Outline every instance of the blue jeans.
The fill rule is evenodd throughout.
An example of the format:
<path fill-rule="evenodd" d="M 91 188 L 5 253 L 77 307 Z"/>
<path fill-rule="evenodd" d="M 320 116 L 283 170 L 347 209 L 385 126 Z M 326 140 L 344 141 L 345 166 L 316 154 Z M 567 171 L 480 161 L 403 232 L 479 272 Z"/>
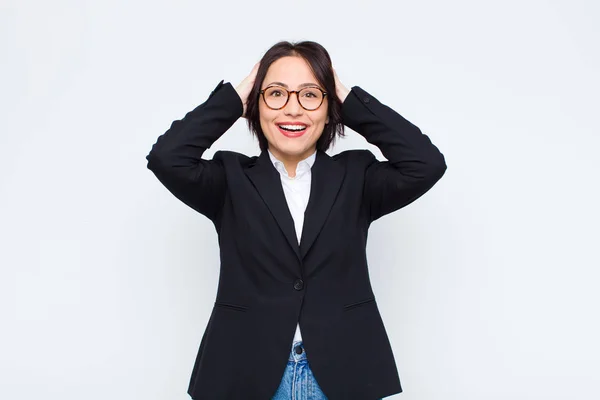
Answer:
<path fill-rule="evenodd" d="M 328 400 L 321 390 L 311 370 L 302 341 L 297 341 L 293 343 L 286 368 L 278 390 L 272 400 Z"/>
<path fill-rule="evenodd" d="M 297 341 L 293 343 L 284 374 L 279 387 L 275 395 L 271 400 L 327 400 L 327 398 L 321 390 L 311 370 L 302 341 Z"/>

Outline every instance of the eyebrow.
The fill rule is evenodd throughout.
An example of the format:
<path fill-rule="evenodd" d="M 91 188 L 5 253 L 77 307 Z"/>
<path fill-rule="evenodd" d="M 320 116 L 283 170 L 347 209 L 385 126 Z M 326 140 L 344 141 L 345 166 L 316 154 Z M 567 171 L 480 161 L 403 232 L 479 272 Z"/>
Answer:
<path fill-rule="evenodd" d="M 313 86 L 319 87 L 319 85 L 315 83 L 303 83 L 298 86 L 299 88 L 308 87 L 315 87 Z M 288 85 L 284 84 L 286 83 L 278 82 L 272 82 L 266 86 L 276 85 L 288 88 Z"/>

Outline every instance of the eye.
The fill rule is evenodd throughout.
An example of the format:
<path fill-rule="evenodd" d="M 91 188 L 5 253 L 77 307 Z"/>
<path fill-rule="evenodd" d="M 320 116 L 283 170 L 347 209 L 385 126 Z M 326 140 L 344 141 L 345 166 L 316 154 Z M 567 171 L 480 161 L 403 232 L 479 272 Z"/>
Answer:
<path fill-rule="evenodd" d="M 305 89 L 302 94 L 302 97 L 313 98 L 319 98 L 320 96 L 320 92 L 315 88 L 307 88 L 309 89 Z"/>

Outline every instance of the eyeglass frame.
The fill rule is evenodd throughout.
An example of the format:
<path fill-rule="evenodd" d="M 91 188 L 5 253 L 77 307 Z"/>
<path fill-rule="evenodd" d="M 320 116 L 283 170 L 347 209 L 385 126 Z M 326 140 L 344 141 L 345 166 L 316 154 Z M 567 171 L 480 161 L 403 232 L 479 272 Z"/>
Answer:
<path fill-rule="evenodd" d="M 270 109 L 275 110 L 280 110 L 286 107 L 293 93 L 295 93 L 297 98 L 298 103 L 304 110 L 309 111 L 314 111 L 320 108 L 322 105 L 326 96 L 329 94 L 320 88 L 316 86 L 305 87 L 297 91 L 291 91 L 281 86 L 277 85 L 271 85 L 259 91 L 259 95 L 262 95 L 264 101 L 266 106 Z M 309 88 L 317 89 L 322 92 L 323 98 L 322 96 L 321 103 L 316 108 L 312 109 L 308 109 L 303 106 L 299 98 L 299 92 L 306 89 L 311 89 Z M 288 94 L 286 101 L 282 107 L 278 108 L 273 108 L 269 106 L 266 100 L 265 95 L 266 90 L 273 87 L 284 89 Z"/>

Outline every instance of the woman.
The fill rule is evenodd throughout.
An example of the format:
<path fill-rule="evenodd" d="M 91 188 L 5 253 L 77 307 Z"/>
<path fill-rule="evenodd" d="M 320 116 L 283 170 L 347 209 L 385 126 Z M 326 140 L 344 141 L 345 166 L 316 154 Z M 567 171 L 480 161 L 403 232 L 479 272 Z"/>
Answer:
<path fill-rule="evenodd" d="M 217 297 L 199 348 L 188 391 L 192 399 L 341 399 L 374 400 L 402 391 L 392 350 L 370 284 L 365 250 L 368 228 L 373 221 L 411 203 L 430 189 L 445 174 L 445 157 L 418 128 L 358 86 L 348 90 L 339 80 L 326 50 L 315 42 L 281 42 L 269 49 L 247 78 L 235 87 L 221 81 L 205 102 L 178 120 L 159 138 L 147 157 L 148 167 L 174 196 L 210 219 L 218 232 L 221 261 Z M 258 138 L 261 154 L 253 157 L 230 151 L 217 151 L 210 161 L 200 156 L 241 117 L 247 118 L 249 128 Z M 368 150 L 345 151 L 332 157 L 325 153 L 337 136 L 343 136 L 344 124 L 365 137 L 367 141 L 379 147 L 388 161 L 381 162 Z"/>

